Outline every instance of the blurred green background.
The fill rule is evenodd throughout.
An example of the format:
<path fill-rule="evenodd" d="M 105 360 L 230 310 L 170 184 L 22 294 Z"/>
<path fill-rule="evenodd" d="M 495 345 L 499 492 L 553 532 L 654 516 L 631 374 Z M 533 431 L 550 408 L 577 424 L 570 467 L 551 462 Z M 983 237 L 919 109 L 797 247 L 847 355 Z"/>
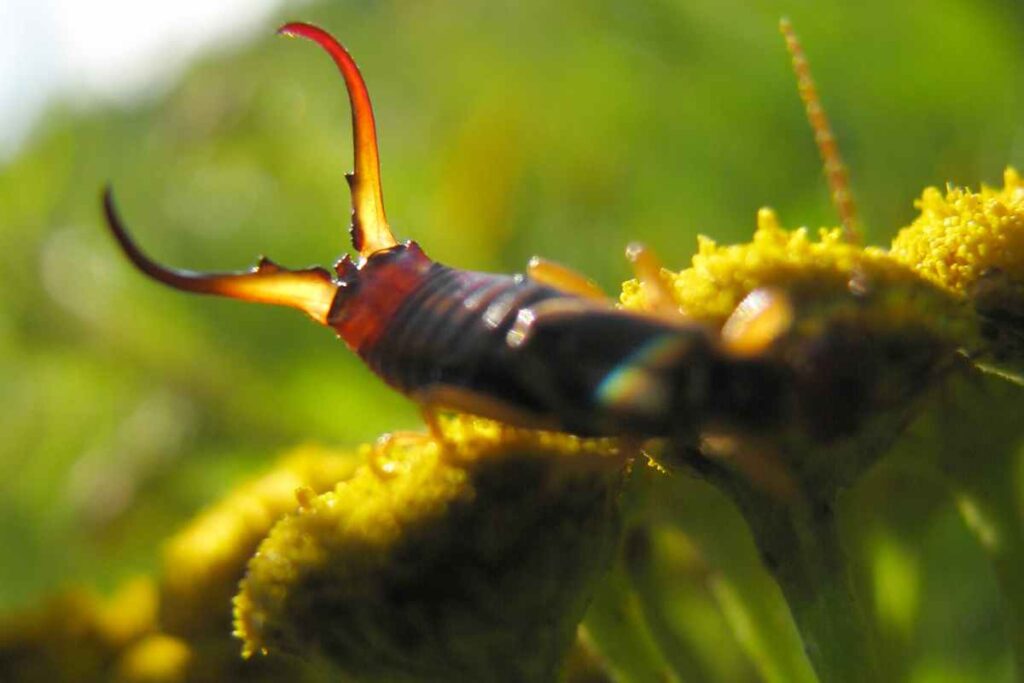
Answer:
<path fill-rule="evenodd" d="M 927 3 L 698 0 L 477 2 L 466 1 L 306 3 L 278 18 L 318 22 L 345 42 L 360 64 L 377 108 L 387 213 L 398 236 L 416 239 L 436 260 L 474 270 L 515 271 L 537 253 L 586 271 L 611 293 L 631 274 L 621 254 L 631 239 L 655 246 L 669 267 L 685 267 L 701 232 L 724 242 L 749 239 L 758 206 L 775 206 L 785 226 L 832 225 L 836 220 L 776 22 L 786 13 L 800 34 L 851 174 L 869 241 L 883 245 L 914 215 L 913 200 L 926 185 L 999 183 L 1004 166 L 1023 161 L 1024 7 L 1011 1 L 936 0 Z M 271 21 L 263 39 L 233 52 L 207 55 L 168 92 L 129 109 L 50 109 L 21 153 L 0 172 L 0 612 L 29 604 L 71 580 L 109 588 L 129 574 L 157 569 L 162 539 L 222 492 L 297 443 L 355 444 L 420 423 L 415 407 L 372 376 L 332 335 L 291 311 L 185 296 L 144 280 L 127 264 L 101 226 L 98 196 L 102 183 L 113 181 L 126 220 L 145 249 L 164 262 L 199 269 L 243 269 L 261 252 L 288 266 L 332 263 L 346 245 L 349 197 L 342 175 L 351 165 L 349 114 L 342 82 L 327 58 L 311 45 L 274 37 Z M 991 572 L 939 485 L 885 465 L 864 483 L 857 537 L 878 545 L 868 574 L 877 609 L 895 609 L 916 662 L 915 680 L 1009 680 L 1011 668 Z M 699 482 L 688 482 L 707 524 L 743 538 L 732 512 Z"/>

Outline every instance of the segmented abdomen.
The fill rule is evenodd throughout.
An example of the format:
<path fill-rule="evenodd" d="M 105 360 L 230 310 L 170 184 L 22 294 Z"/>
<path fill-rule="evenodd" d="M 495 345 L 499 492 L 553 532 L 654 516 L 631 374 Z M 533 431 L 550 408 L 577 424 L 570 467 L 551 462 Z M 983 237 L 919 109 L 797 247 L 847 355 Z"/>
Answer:
<path fill-rule="evenodd" d="M 529 391 L 529 378 L 522 377 L 513 349 L 508 346 L 506 338 L 520 311 L 549 299 L 566 298 L 565 294 L 521 276 L 498 275 L 458 270 L 434 263 L 419 287 L 398 307 L 376 344 L 361 354 L 368 365 L 386 381 L 401 391 L 412 394 L 423 389 L 439 386 L 456 387 L 483 394 L 521 410 L 541 412 L 546 409 Z"/>
<path fill-rule="evenodd" d="M 734 358 L 723 353 L 706 326 L 671 323 L 655 317 L 622 311 L 572 296 L 522 277 L 467 272 L 432 263 L 419 284 L 394 311 L 376 342 L 361 349 L 362 357 L 383 379 L 404 393 L 427 399 L 421 392 L 439 388 L 466 392 L 450 406 L 526 426 L 542 426 L 583 435 L 691 436 L 700 424 L 749 415 L 772 414 L 778 405 L 779 371 L 772 361 Z"/>

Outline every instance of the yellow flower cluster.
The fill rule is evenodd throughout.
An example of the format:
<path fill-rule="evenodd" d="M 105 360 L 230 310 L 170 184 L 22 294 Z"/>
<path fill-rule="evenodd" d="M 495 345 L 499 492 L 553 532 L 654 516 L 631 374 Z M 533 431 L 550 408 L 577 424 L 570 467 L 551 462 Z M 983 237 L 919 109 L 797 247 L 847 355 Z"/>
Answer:
<path fill-rule="evenodd" d="M 120 659 L 117 669 L 117 679 L 123 683 L 168 683 L 189 680 L 188 672 L 193 662 L 193 651 L 183 640 L 161 633 L 151 633 L 128 649 Z"/>
<path fill-rule="evenodd" d="M 110 598 L 104 599 L 93 592 L 82 589 L 71 589 L 52 598 L 39 608 L 7 617 L 0 625 L 0 679 L 15 681 L 93 681 L 176 680 L 182 664 L 180 648 L 176 653 L 164 652 L 148 660 L 148 672 L 163 672 L 151 679 L 133 679 L 136 665 L 124 657 L 155 632 L 158 602 L 156 585 L 150 580 L 141 578 L 129 581 Z"/>
<path fill-rule="evenodd" d="M 953 187 L 948 188 L 944 196 L 936 187 L 927 188 L 915 204 L 920 210 L 920 215 L 893 240 L 891 254 L 894 259 L 905 264 L 930 281 L 960 295 L 969 294 L 969 289 L 983 275 L 998 269 L 1017 280 L 1024 279 L 1024 182 L 1016 170 L 1009 168 L 1004 173 L 1004 188 L 996 189 L 983 186 L 979 192 Z"/>
<path fill-rule="evenodd" d="M 916 204 L 921 214 L 893 240 L 890 250 L 844 243 L 841 228 L 820 229 L 815 240 L 806 228 L 786 231 L 769 208 L 758 213 L 757 229 L 751 243 L 723 246 L 702 235 L 690 267 L 677 273 L 663 270 L 661 276 L 684 316 L 719 327 L 729 318 L 748 294 L 762 287 L 782 291 L 795 310 L 794 333 L 814 336 L 834 322 L 852 320 L 863 329 L 893 333 L 914 328 L 942 343 L 949 342 L 975 359 L 979 367 L 1020 379 L 1024 374 L 1024 348 L 1019 321 L 1024 315 L 1024 179 L 1011 167 L 1004 172 L 1004 186 L 1000 189 L 984 187 L 978 192 L 950 187 L 944 195 L 936 188 L 927 188 Z M 651 305 L 643 284 L 635 280 L 624 283 L 621 304 L 631 310 L 649 310 Z"/>
<path fill-rule="evenodd" d="M 302 494 L 303 505 L 274 528 L 251 562 L 236 603 L 236 627 L 248 654 L 266 651 L 325 654 L 342 670 L 370 680 L 490 680 L 496 670 L 520 681 L 551 680 L 573 640 L 594 580 L 609 563 L 617 536 L 617 500 L 627 461 L 616 442 L 514 429 L 478 418 L 455 416 L 442 421 L 443 441 L 426 435 L 398 436 L 366 453 L 371 462 L 329 494 Z"/>
<path fill-rule="evenodd" d="M 808 286 L 833 293 L 846 290 L 853 276 L 874 278 L 889 281 L 906 281 L 914 279 L 913 273 L 889 260 L 881 250 L 864 248 L 844 242 L 841 228 L 821 229 L 815 241 L 806 228 L 787 230 L 781 227 L 772 209 L 763 208 L 758 213 L 756 230 L 751 243 L 721 246 L 706 236 L 698 237 L 698 253 L 693 257 L 691 267 L 678 273 L 662 272 L 683 313 L 698 320 L 720 322 L 727 318 L 750 291 L 768 285 L 797 289 Z M 621 302 L 626 308 L 644 310 L 643 286 L 633 279 L 624 284 Z"/>
<path fill-rule="evenodd" d="M 128 582 L 107 600 L 77 588 L 58 596 L 41 608 L 0 621 L 0 680 L 33 680 L 89 682 L 153 683 L 186 681 L 238 681 L 306 680 L 303 664 L 276 659 L 243 664 L 239 658 L 239 643 L 231 637 L 231 599 L 254 551 L 280 517 L 299 506 L 294 493 L 297 487 L 324 493 L 359 467 L 358 453 L 303 446 L 288 452 L 270 472 L 241 486 L 203 513 L 168 542 L 165 551 L 165 572 L 159 584 L 147 578 Z"/>
<path fill-rule="evenodd" d="M 243 485 L 197 517 L 166 543 L 164 558 L 165 570 L 161 588 L 161 622 L 170 633 L 192 637 L 206 633 L 216 633 L 221 637 L 230 630 L 229 604 L 250 557 L 278 519 L 298 506 L 295 496 L 296 489 L 305 487 L 319 494 L 328 491 L 352 474 L 360 463 L 357 451 L 339 452 L 313 446 L 302 446 L 291 451 L 267 474 Z M 211 612 L 210 605 L 222 605 L 218 619 Z"/>
<path fill-rule="evenodd" d="M 749 293 L 764 287 L 783 292 L 797 311 L 796 327 L 818 333 L 830 318 L 856 319 L 872 330 L 922 326 L 962 346 L 972 345 L 976 332 L 974 319 L 964 315 L 957 298 L 923 280 L 912 268 L 892 257 L 886 250 L 844 242 L 842 228 L 822 228 L 814 240 L 806 227 L 790 230 L 781 227 L 772 209 L 760 209 L 752 242 L 722 246 L 705 236 L 698 237 L 698 250 L 689 268 L 676 272 L 663 270 L 661 276 L 685 317 L 720 327 Z M 647 310 L 649 306 L 643 283 L 633 280 L 624 283 L 620 303 L 631 310 Z"/>
<path fill-rule="evenodd" d="M 515 669 L 524 681 L 551 679 L 571 644 L 594 580 L 610 561 L 617 537 L 618 496 L 630 456 L 613 440 L 585 440 L 566 435 L 512 429 L 490 421 L 461 416 L 443 419 L 443 441 L 421 434 L 399 435 L 348 453 L 306 446 L 289 453 L 271 472 L 242 485 L 168 541 L 161 585 L 147 579 L 131 583 L 106 602 L 84 591 L 70 591 L 40 609 L 0 622 L 0 678 L 123 682 L 319 680 L 324 670 L 301 660 L 278 656 L 282 650 L 311 656 L 320 644 L 345 681 L 345 670 L 384 680 L 482 678 L 487 671 Z M 247 653 L 272 647 L 274 656 L 240 660 L 240 642 L 231 638 L 231 599 L 244 576 L 243 591 L 236 601 L 238 625 Z"/>

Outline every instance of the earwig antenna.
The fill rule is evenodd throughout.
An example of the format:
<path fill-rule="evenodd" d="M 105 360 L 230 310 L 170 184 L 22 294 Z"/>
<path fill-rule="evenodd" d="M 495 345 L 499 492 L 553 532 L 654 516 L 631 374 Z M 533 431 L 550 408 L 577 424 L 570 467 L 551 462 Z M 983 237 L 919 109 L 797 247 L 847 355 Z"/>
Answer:
<path fill-rule="evenodd" d="M 791 56 L 793 69 L 797 77 L 798 90 L 815 137 L 815 141 L 822 159 L 833 203 L 842 221 L 846 242 L 859 243 L 860 234 L 855 203 L 850 190 L 847 170 L 840 155 L 837 144 L 821 102 L 803 50 L 790 21 L 783 17 L 778 24 Z"/>
<path fill-rule="evenodd" d="M 126 255 L 138 269 L 150 277 L 179 290 L 204 294 L 218 295 L 248 301 L 289 306 L 300 309 L 318 322 L 326 324 L 331 305 L 338 288 L 324 268 L 312 268 L 294 271 L 283 268 L 265 258 L 261 258 L 258 265 L 249 272 L 239 273 L 201 273 L 167 268 L 154 262 L 141 251 L 128 234 L 115 207 L 112 190 L 109 186 L 103 191 L 103 204 L 109 228 Z"/>
<path fill-rule="evenodd" d="M 350 232 L 353 245 L 363 259 L 380 250 L 392 247 L 397 244 L 387 222 L 383 205 L 378 150 L 373 112 L 366 85 L 355 62 L 345 48 L 326 32 L 312 25 L 297 22 L 283 25 L 277 33 L 288 36 L 300 36 L 316 42 L 330 54 L 344 78 L 350 101 L 352 115 L 354 142 L 354 171 L 346 176 L 352 192 L 353 216 Z"/>

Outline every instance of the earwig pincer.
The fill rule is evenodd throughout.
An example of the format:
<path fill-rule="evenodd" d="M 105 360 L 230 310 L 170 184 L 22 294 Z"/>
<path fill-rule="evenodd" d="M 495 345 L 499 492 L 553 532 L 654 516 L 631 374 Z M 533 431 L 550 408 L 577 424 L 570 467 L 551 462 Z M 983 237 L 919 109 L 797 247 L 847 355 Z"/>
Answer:
<path fill-rule="evenodd" d="M 397 243 L 384 212 L 374 117 L 365 83 L 349 52 L 325 31 L 305 23 L 283 25 L 279 33 L 314 40 L 330 54 L 345 80 L 351 106 L 354 137 L 354 171 L 347 175 L 353 202 L 351 238 L 358 257 L 342 256 L 331 272 L 319 267 L 290 271 L 264 258 L 248 273 L 209 274 L 169 269 L 149 259 L 131 240 L 115 208 L 109 187 L 103 195 L 108 225 L 129 259 L 145 274 L 176 289 L 299 308 L 319 323 L 330 327 L 386 382 L 423 405 L 469 412 L 524 427 L 550 429 L 591 436 L 676 437 L 693 434 L 702 423 L 767 417 L 779 379 L 774 365 L 725 349 L 716 330 L 667 316 L 637 314 L 616 309 L 587 279 L 552 263 L 532 260 L 527 276 L 488 274 L 450 268 L 430 260 L 415 242 Z"/>

